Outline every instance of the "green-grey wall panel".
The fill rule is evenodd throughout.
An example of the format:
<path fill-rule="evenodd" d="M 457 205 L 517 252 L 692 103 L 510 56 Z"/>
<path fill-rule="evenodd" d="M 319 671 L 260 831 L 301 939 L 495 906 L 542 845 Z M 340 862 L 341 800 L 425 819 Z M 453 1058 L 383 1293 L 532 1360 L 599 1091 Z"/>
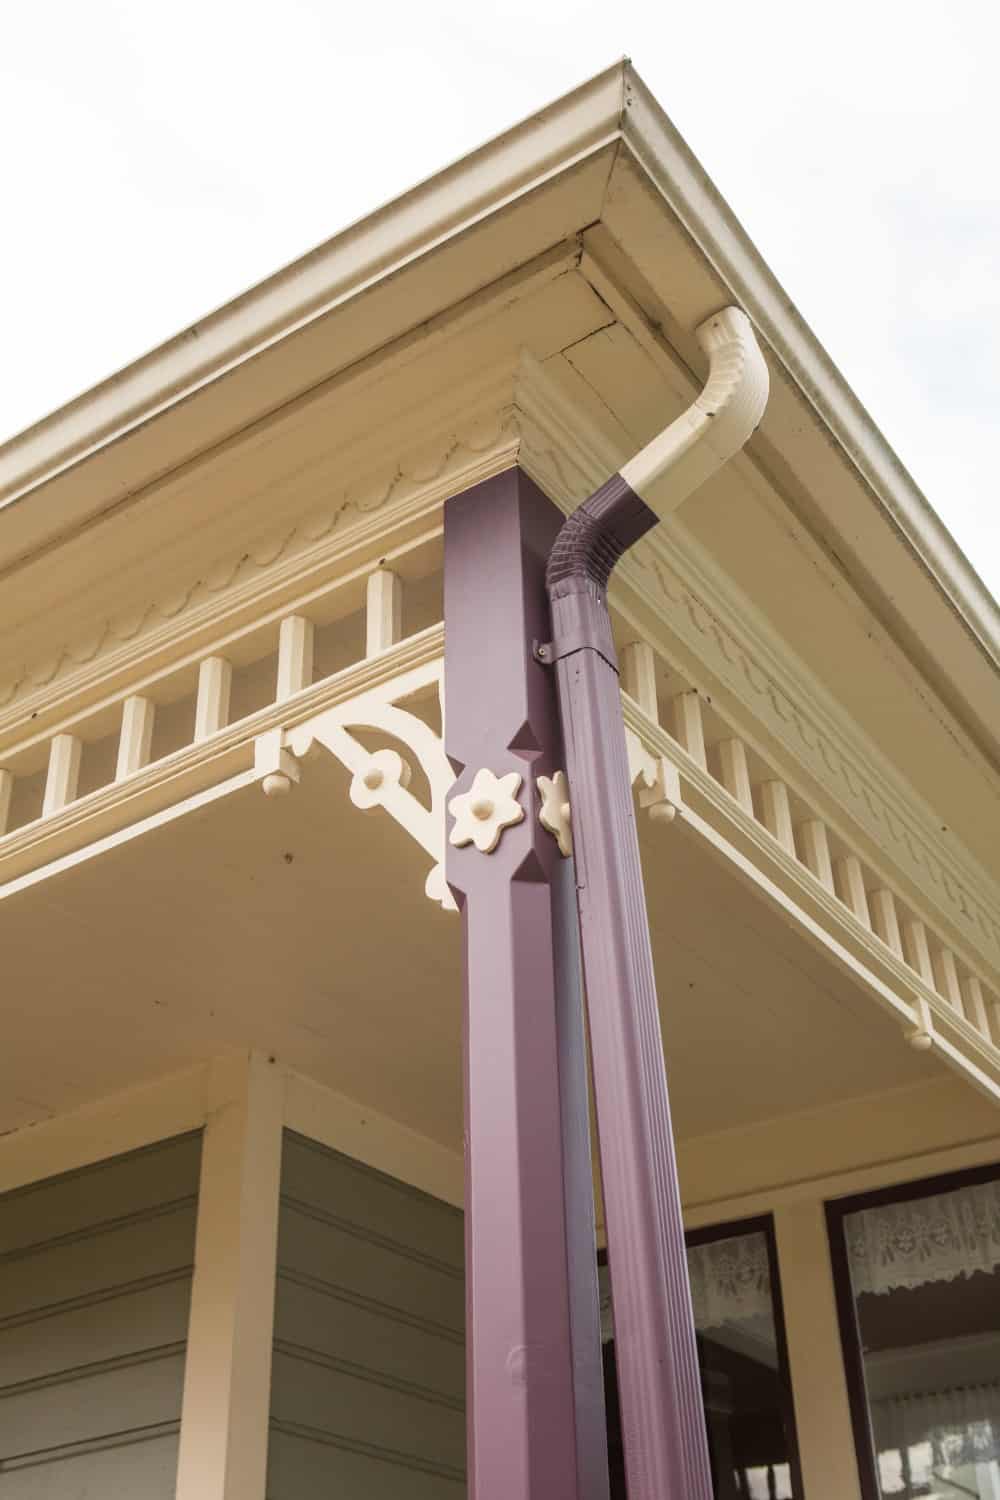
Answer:
<path fill-rule="evenodd" d="M 325 1148 L 286 1131 L 283 1156 L 267 1500 L 304 1500 L 333 1493 L 373 1500 L 458 1500 L 464 1493 L 464 1312 L 462 1215 L 458 1210 Z"/>
<path fill-rule="evenodd" d="M 0 1196 L 0 1490 L 5 1500 L 77 1500 L 127 1494 L 130 1500 L 171 1500 L 174 1488 L 193 1261 L 201 1136 L 186 1136 Z"/>

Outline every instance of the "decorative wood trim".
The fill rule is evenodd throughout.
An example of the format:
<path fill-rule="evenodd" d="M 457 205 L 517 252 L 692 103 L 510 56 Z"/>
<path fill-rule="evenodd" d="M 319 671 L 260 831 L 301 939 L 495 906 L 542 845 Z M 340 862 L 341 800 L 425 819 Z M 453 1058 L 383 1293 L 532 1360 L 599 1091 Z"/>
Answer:
<path fill-rule="evenodd" d="M 204 1131 L 191 1308 L 185 1370 L 176 1491 L 177 1500 L 263 1500 L 265 1492 L 285 1081 L 285 1072 L 270 1059 L 254 1053 L 247 1058 L 234 1058 L 212 1069 L 208 1120 Z"/>
<path fill-rule="evenodd" d="M 43 802 L 42 817 L 46 818 L 61 810 L 75 798 L 79 776 L 82 746 L 80 740 L 75 736 L 67 734 L 58 734 L 51 741 Z"/>
<path fill-rule="evenodd" d="M 310 620 L 302 616 L 289 616 L 281 621 L 279 632 L 276 702 L 282 702 L 311 685 L 313 676 L 314 628 Z"/>
<path fill-rule="evenodd" d="M 0 769 L 0 836 L 6 833 L 8 824 L 13 786 L 13 774 L 6 770 Z"/>
<path fill-rule="evenodd" d="M 861 863 L 855 855 L 847 855 L 834 862 L 834 886 L 839 897 L 861 923 L 867 927 L 871 927 L 871 919 Z"/>
<path fill-rule="evenodd" d="M 991 1098 L 1000 1100 L 1000 1051 L 933 990 L 924 978 L 862 923 L 825 883 L 795 858 L 696 761 L 628 698 L 623 697 L 626 728 L 637 736 L 647 753 L 673 765 L 679 778 L 680 794 L 676 808 L 676 825 L 708 844 L 741 879 L 754 886 L 777 910 L 902 1024 L 906 1031 L 929 1035 L 935 1051 Z"/>
<path fill-rule="evenodd" d="M 141 820 L 228 782 L 233 790 L 254 779 L 254 740 L 273 729 L 292 728 L 312 714 L 443 659 L 443 627 L 436 624 L 375 659 L 364 660 L 284 701 L 269 706 L 136 772 L 126 783 L 112 783 L 66 806 L 48 819 L 40 819 L 8 835 L 0 847 L 0 899 L 12 892 L 16 880 L 30 871 L 55 873 L 55 862 L 72 851 L 85 849 L 128 827 L 137 828 Z"/>
<path fill-rule="evenodd" d="M 748 744 L 781 769 L 783 778 L 823 814 L 823 820 L 849 844 L 857 844 L 856 827 L 866 842 L 865 857 L 875 870 L 892 861 L 913 891 L 932 904 L 962 944 L 970 944 L 993 971 L 1000 963 L 1000 886 L 966 850 L 942 843 L 933 809 L 909 785 L 872 739 L 846 716 L 830 693 L 774 632 L 750 599 L 721 571 L 675 516 L 668 527 L 658 527 L 617 566 L 611 597 L 613 607 L 671 666 L 690 673 L 700 689 L 731 700 L 738 712 L 727 714 Z M 521 440 L 518 461 L 566 510 L 597 488 L 628 456 L 586 421 L 534 360 L 523 360 L 515 397 Z"/>
<path fill-rule="evenodd" d="M 366 811 L 377 806 L 384 808 L 434 860 L 424 886 L 427 895 L 448 910 L 457 909 L 444 875 L 445 833 L 445 799 L 456 778 L 440 735 L 415 715 L 398 704 L 428 690 L 443 698 L 443 658 L 389 679 L 383 684 L 300 721 L 288 736 L 288 746 L 297 758 L 307 757 L 321 744 L 353 773 L 349 796 L 354 805 Z M 375 730 L 411 749 L 425 774 L 430 791 L 430 805 L 422 804 L 408 789 L 411 768 L 394 749 L 384 749 L 371 753 L 348 731 L 352 726 Z M 385 661 L 390 653 L 384 652 L 374 660 Z"/>
<path fill-rule="evenodd" d="M 229 724 L 232 676 L 232 664 L 222 656 L 211 656 L 200 662 L 196 703 L 194 741 L 200 742 Z"/>
<path fill-rule="evenodd" d="M 369 577 L 366 588 L 366 655 L 372 656 L 398 643 L 402 636 L 402 580 L 399 575 L 384 567 L 378 567 Z"/>
<path fill-rule="evenodd" d="M 783 782 L 772 779 L 761 783 L 762 818 L 764 825 L 781 846 L 791 855 L 795 856 L 795 841 L 788 789 Z"/>
<path fill-rule="evenodd" d="M 148 699 L 135 694 L 125 699 L 122 709 L 122 719 L 115 776 L 115 781 L 120 781 L 144 767 L 149 761 L 154 723 L 155 705 Z"/>

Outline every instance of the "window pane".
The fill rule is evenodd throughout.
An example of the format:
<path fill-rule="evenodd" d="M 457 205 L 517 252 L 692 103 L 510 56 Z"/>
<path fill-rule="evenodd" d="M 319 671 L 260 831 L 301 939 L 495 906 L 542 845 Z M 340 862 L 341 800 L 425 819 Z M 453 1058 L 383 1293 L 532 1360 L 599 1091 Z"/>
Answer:
<path fill-rule="evenodd" d="M 688 1266 L 716 1500 L 793 1500 L 791 1423 L 787 1378 L 778 1338 L 767 1239 L 761 1231 L 691 1244 L 688 1250 Z M 625 1496 L 613 1352 L 613 1319 L 607 1266 L 601 1266 L 602 1330 L 606 1345 L 605 1376 L 608 1400 L 609 1442 L 613 1473 L 612 1497 Z"/>
<path fill-rule="evenodd" d="M 1000 1499 L 1000 1182 L 996 1181 L 864 1208 L 844 1216 L 844 1228 L 880 1493 L 885 1497 L 970 1496 L 980 1500 Z"/>

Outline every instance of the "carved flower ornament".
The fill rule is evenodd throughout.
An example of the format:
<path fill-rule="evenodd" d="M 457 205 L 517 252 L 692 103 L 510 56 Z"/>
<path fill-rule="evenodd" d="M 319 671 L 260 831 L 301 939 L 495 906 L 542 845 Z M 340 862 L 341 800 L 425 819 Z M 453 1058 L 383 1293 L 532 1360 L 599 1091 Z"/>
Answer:
<path fill-rule="evenodd" d="M 448 840 L 456 848 L 472 843 L 480 852 L 489 853 L 495 849 L 505 829 L 522 822 L 526 812 L 517 797 L 523 778 L 519 772 L 510 772 L 499 778 L 489 768 L 481 768 L 476 774 L 469 790 L 452 798 L 447 805 L 455 821 Z"/>

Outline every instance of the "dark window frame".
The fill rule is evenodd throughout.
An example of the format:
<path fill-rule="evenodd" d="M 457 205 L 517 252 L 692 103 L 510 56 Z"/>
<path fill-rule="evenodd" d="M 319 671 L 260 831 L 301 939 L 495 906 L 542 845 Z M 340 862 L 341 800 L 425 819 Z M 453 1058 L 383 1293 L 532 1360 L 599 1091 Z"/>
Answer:
<path fill-rule="evenodd" d="M 868 1191 L 825 1201 L 825 1212 L 834 1291 L 845 1376 L 862 1500 L 881 1500 L 875 1448 L 864 1375 L 864 1363 L 854 1295 L 851 1283 L 844 1221 L 847 1216 L 862 1210 L 927 1197 L 1000 1179 L 1000 1161 L 987 1165 L 915 1179 Z"/>
<path fill-rule="evenodd" d="M 793 1500 L 804 1500 L 805 1493 L 803 1484 L 794 1401 L 794 1393 L 789 1358 L 779 1264 L 773 1214 L 767 1213 L 751 1217 L 714 1223 L 685 1231 L 685 1244 L 687 1248 L 756 1233 L 763 1235 L 766 1244 L 779 1368 L 779 1383 L 782 1421 L 788 1438 L 790 1476 Z M 607 1251 L 601 1248 L 598 1252 L 598 1264 L 607 1264 Z"/>

